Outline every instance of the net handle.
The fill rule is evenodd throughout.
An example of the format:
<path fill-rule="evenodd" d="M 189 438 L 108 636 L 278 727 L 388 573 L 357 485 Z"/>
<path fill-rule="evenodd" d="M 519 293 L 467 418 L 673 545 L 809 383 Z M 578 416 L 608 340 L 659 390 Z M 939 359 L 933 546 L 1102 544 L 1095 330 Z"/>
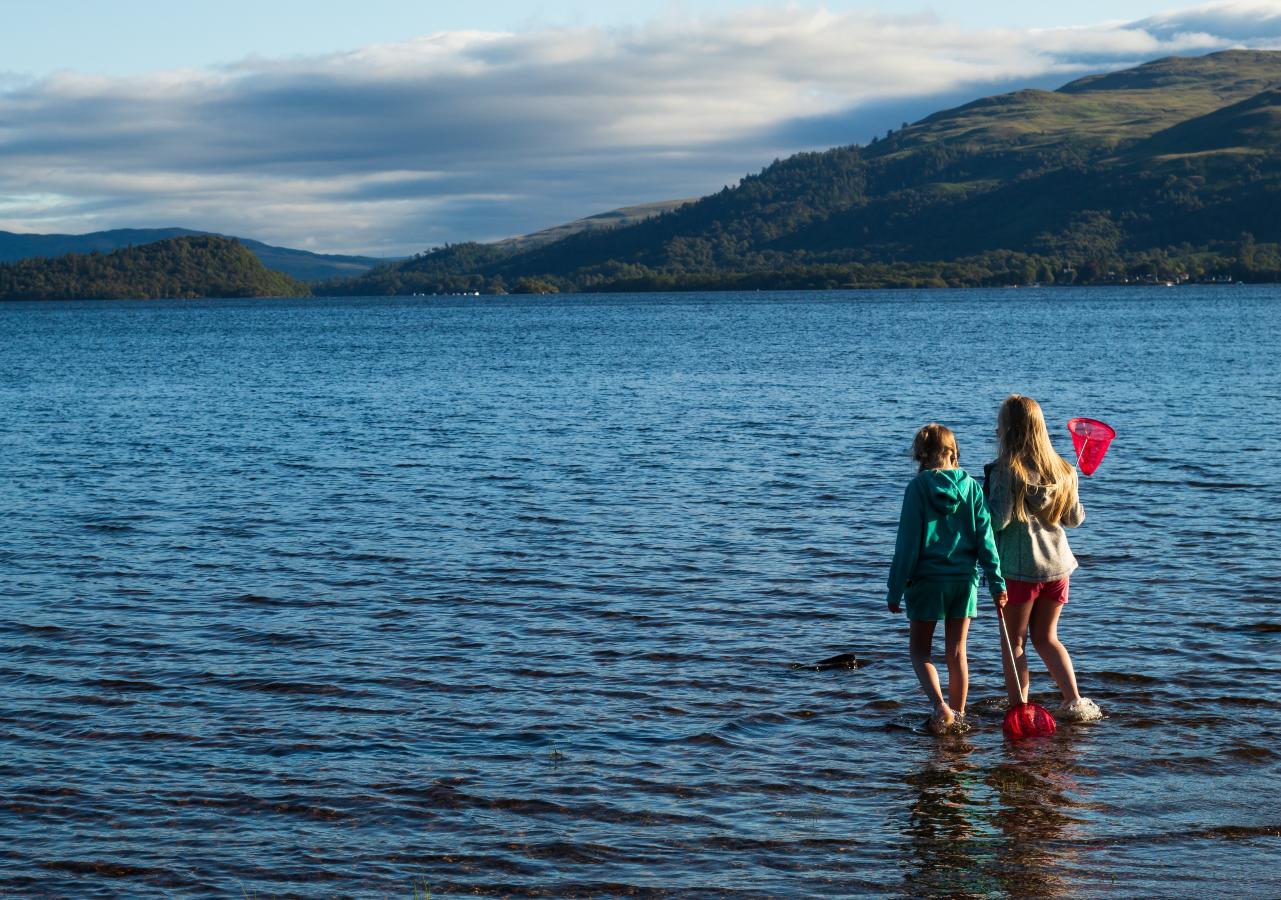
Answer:
<path fill-rule="evenodd" d="M 1074 443 L 1074 450 L 1076 457 L 1076 463 L 1079 470 L 1080 468 L 1080 462 L 1083 454 L 1090 441 L 1090 437 L 1087 433 L 1081 436 L 1084 438 L 1078 451 Z"/>
<path fill-rule="evenodd" d="M 1019 686 L 1020 698 L 1022 704 L 1026 705 L 1028 701 L 1027 690 L 1022 683 L 1019 676 L 1010 638 L 1004 621 L 1003 608 L 997 607 L 998 619 L 1003 640 L 1003 647 L 1008 653 L 1011 672 Z"/>

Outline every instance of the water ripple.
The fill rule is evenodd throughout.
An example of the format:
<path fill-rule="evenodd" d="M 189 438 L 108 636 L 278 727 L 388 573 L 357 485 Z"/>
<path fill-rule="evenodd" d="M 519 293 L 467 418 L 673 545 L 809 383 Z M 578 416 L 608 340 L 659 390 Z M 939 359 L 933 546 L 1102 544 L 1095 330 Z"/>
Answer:
<path fill-rule="evenodd" d="M 1189 289 L 1153 295 L 1137 290 L 487 299 L 11 304 L 0 307 L 0 398 L 4 411 L 0 624 L 0 893 L 22 896 L 407 896 L 424 884 L 437 896 L 553 897 L 1130 896 L 1281 894 L 1277 672 L 1281 474 L 1266 459 L 1281 428 L 1274 358 L 1281 308 L 1275 288 Z M 953 426 L 972 472 L 990 455 L 994 410 L 1010 389 L 1040 397 L 1055 423 L 1083 413 L 1114 422 L 1121 434 L 1099 474 L 1081 484 L 1089 519 L 1073 540 L 1081 564 L 1061 626 L 1084 688 L 1109 716 L 1036 745 L 1005 745 L 998 641 L 987 608 L 971 629 L 971 731 L 939 741 L 926 735 L 902 621 L 885 612 L 882 592 L 914 428 L 931 419 Z M 1033 698 L 1054 704 L 1051 681 L 1034 669 Z M 1087 359 L 1046 341 L 1068 329 Z"/>

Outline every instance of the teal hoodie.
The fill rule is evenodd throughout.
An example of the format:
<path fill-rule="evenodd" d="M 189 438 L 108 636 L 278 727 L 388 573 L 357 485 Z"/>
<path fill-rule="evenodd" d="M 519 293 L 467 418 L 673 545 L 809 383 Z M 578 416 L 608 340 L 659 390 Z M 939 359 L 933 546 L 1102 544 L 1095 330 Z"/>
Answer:
<path fill-rule="evenodd" d="M 962 469 L 930 470 L 922 472 L 910 482 L 905 492 L 889 579 L 888 602 L 897 606 L 910 581 L 976 581 L 976 566 L 981 565 L 987 577 L 988 585 L 994 597 L 1005 589 L 988 509 L 979 484 Z"/>

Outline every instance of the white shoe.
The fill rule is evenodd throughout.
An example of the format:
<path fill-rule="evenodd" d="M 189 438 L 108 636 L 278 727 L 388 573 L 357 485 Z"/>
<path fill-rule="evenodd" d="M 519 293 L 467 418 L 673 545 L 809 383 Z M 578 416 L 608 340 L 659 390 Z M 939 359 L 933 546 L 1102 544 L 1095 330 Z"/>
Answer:
<path fill-rule="evenodd" d="M 1075 722 L 1085 722 L 1097 720 L 1103 718 L 1103 712 L 1093 700 L 1086 698 L 1081 698 L 1070 703 L 1064 703 L 1059 707 L 1058 716 L 1066 721 Z"/>

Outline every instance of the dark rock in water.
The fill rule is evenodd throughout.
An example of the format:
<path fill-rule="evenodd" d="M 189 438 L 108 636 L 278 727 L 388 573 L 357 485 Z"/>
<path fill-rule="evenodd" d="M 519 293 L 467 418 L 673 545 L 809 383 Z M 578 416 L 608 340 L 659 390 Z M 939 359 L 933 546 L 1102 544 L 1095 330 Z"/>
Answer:
<path fill-rule="evenodd" d="M 844 653 L 823 660 L 814 665 L 814 668 L 820 671 L 834 669 L 854 669 L 861 668 L 866 663 L 856 658 L 855 654 L 851 653 Z"/>

